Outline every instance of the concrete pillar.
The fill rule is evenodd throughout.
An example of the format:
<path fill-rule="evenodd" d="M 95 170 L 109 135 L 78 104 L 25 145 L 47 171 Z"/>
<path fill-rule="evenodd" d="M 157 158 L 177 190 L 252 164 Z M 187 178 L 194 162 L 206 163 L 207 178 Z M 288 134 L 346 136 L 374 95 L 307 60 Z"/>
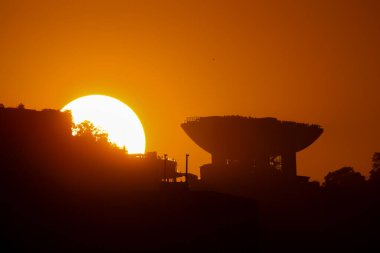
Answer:
<path fill-rule="evenodd" d="M 270 174 L 269 165 L 269 156 L 267 155 L 263 155 L 256 157 L 254 163 L 255 174 L 261 176 L 265 176 Z"/>
<path fill-rule="evenodd" d="M 282 169 L 283 174 L 288 177 L 296 177 L 296 152 L 288 152 L 290 153 L 283 154 L 281 155 Z"/>
<path fill-rule="evenodd" d="M 221 155 L 216 154 L 212 154 L 212 164 L 217 165 L 226 165 L 226 158 Z"/>

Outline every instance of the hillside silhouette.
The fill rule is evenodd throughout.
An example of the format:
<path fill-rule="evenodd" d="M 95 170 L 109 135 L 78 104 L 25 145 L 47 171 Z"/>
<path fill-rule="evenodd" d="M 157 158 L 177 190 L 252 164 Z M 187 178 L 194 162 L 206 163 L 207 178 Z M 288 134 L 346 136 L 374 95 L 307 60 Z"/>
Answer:
<path fill-rule="evenodd" d="M 154 152 L 141 155 L 132 155 L 108 142 L 107 135 L 87 121 L 74 127 L 70 113 L 51 110 L 34 111 L 20 106 L 16 108 L 0 107 L 0 187 L 2 207 L 1 246 L 6 252 L 215 252 L 376 252 L 380 249 L 377 237 L 380 224 L 380 154 L 374 152 L 369 180 L 351 167 L 340 168 L 327 174 L 322 184 L 297 175 L 295 169 L 290 176 L 283 176 L 281 164 L 275 164 L 277 157 L 285 148 L 281 147 L 281 152 L 267 153 L 258 158 L 276 155 L 265 168 L 277 172 L 270 174 L 258 174 L 254 177 L 246 177 L 252 168 L 245 162 L 249 151 L 242 156 L 217 158 L 215 163 L 204 165 L 203 172 L 210 173 L 211 182 L 203 174 L 199 180 L 193 175 L 188 175 L 188 182 L 179 182 L 185 173 L 178 173 L 176 161 L 160 157 Z M 285 123 L 288 127 L 314 128 L 317 138 L 321 132 L 320 126 Z M 276 125 L 277 121 L 271 118 L 263 121 Z M 72 135 L 72 128 L 77 130 L 76 135 Z M 253 168 L 264 169 L 255 164 Z M 221 181 L 212 181 L 214 177 Z M 302 136 L 297 142 L 302 143 Z"/>
<path fill-rule="evenodd" d="M 107 141 L 107 136 L 87 122 L 73 127 L 70 113 L 53 110 L 36 111 L 20 108 L 0 108 L 0 149 L 1 171 L 0 186 L 2 206 L 2 216 L 1 237 L 2 247 L 8 252 L 119 252 L 131 251 L 137 252 L 173 252 L 180 248 L 191 253 L 200 249 L 211 250 L 218 249 L 257 248 L 257 243 L 251 244 L 250 238 L 255 238 L 258 226 L 256 202 L 250 199 L 209 192 L 189 192 L 185 183 L 175 183 L 176 173 L 176 161 L 160 158 L 154 152 L 143 155 L 130 155 Z M 77 134 L 72 136 L 72 127 L 77 129 Z M 166 187 L 171 181 L 174 187 Z"/>

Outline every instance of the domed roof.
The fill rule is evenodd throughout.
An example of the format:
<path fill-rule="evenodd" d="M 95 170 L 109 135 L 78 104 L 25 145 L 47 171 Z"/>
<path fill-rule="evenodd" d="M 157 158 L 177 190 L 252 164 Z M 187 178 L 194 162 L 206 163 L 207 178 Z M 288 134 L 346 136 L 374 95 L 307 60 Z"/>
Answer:
<path fill-rule="evenodd" d="M 193 141 L 209 153 L 222 155 L 227 158 L 236 159 L 243 157 L 266 154 L 271 155 L 277 155 L 290 152 L 297 152 L 309 146 L 322 134 L 323 130 L 319 125 L 313 125 L 288 121 L 281 121 L 274 118 L 258 118 L 235 116 L 212 116 L 206 117 L 188 118 L 181 126 Z"/>

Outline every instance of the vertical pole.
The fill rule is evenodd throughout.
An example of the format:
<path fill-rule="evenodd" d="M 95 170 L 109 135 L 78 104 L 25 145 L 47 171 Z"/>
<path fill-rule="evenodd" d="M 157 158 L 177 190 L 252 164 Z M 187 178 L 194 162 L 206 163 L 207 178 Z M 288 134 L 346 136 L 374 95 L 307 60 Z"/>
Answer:
<path fill-rule="evenodd" d="M 167 154 L 164 154 L 164 182 L 166 182 L 167 181 L 166 168 Z"/>
<path fill-rule="evenodd" d="M 185 179 L 187 185 L 188 182 L 188 160 L 189 154 L 186 154 L 186 166 Z"/>
<path fill-rule="evenodd" d="M 178 173 L 177 168 L 177 163 L 174 168 L 174 179 L 173 177 L 172 182 L 176 183 L 177 181 L 177 171 Z"/>

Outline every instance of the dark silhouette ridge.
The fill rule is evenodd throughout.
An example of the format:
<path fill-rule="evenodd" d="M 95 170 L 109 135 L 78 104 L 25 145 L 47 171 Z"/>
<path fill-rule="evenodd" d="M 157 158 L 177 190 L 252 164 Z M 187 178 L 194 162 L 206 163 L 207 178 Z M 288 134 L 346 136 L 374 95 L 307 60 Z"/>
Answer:
<path fill-rule="evenodd" d="M 99 187 L 106 186 L 108 190 L 119 187 L 129 187 L 139 189 L 159 189 L 163 175 L 163 164 L 166 163 L 166 177 L 174 181 L 176 174 L 176 162 L 172 160 L 165 161 L 157 157 L 156 153 L 148 153 L 144 155 L 128 155 L 122 150 L 117 148 L 106 141 L 107 136 L 101 133 L 94 135 L 93 130 L 79 129 L 78 136 L 72 136 L 72 130 L 73 126 L 70 113 L 51 110 L 36 111 L 24 109 L 5 108 L 0 110 L 0 119 L 2 123 L 0 129 L 1 146 L 0 150 L 3 163 L 3 173 L 19 173 L 17 181 L 24 176 L 27 181 L 29 176 L 37 175 L 36 170 L 43 174 L 53 172 L 57 184 L 69 184 L 72 189 L 77 179 L 78 187 L 84 188 L 88 185 L 91 190 L 96 183 Z M 75 128 L 82 127 L 83 123 Z M 86 127 L 92 128 L 88 123 Z"/>
<path fill-rule="evenodd" d="M 0 189 L 2 222 L 1 227 L 1 249 L 7 252 L 176 252 L 180 249 L 185 252 L 210 251 L 230 251 L 258 248 L 257 238 L 258 218 L 256 202 L 250 199 L 212 192 L 196 192 L 188 191 L 185 183 L 176 183 L 176 178 L 183 176 L 176 173 L 176 161 L 158 157 L 156 152 L 152 152 L 141 155 L 130 155 L 106 141 L 106 136 L 87 122 L 76 127 L 78 131 L 76 136 L 72 136 L 72 123 L 71 114 L 54 110 L 35 111 L 23 108 L 4 108 L 0 109 Z"/>
<path fill-rule="evenodd" d="M 176 162 L 151 152 L 143 155 L 130 155 L 106 141 L 105 135 L 87 123 L 80 126 L 79 134 L 73 136 L 71 115 L 54 110 L 35 111 L 23 108 L 10 108 L 0 107 L 0 156 L 1 246 L 5 252 L 256 252 L 379 252 L 377 229 L 380 225 L 380 186 L 378 179 L 379 153 L 374 154 L 370 179 L 366 180 L 350 166 L 327 174 L 321 187 L 318 182 L 308 182 L 308 178 L 282 173 L 282 158 L 270 156 L 263 173 L 250 176 L 248 159 L 232 160 L 227 156 L 226 164 L 211 167 L 223 183 L 213 185 L 202 179 L 198 180 L 196 175 L 188 174 L 186 183 L 176 182 L 178 178 L 187 174 L 176 172 Z M 321 131 L 320 127 L 315 127 L 304 124 L 287 123 L 297 131 Z M 263 119 L 270 124 L 280 124 L 275 119 Z"/>

